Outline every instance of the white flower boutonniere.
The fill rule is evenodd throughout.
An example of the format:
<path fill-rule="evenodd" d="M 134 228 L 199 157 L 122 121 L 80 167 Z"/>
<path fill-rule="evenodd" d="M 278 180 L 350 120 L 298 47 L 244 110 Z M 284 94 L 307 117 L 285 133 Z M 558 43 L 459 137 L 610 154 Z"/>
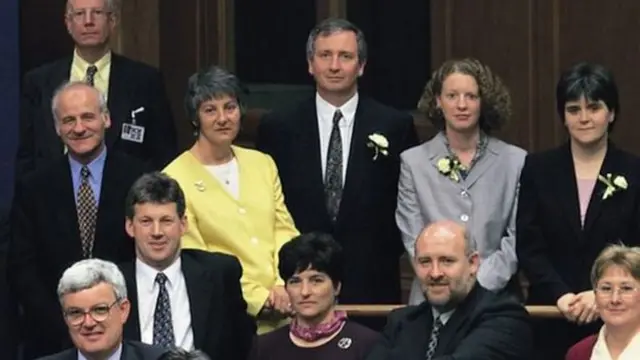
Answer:
<path fill-rule="evenodd" d="M 466 167 L 457 159 L 452 158 L 449 156 L 440 159 L 437 163 L 437 168 L 440 173 L 448 177 L 452 180 L 456 182 L 460 182 L 460 174 L 459 176 L 460 171 L 465 171 Z"/>
<path fill-rule="evenodd" d="M 384 135 L 377 133 L 373 133 L 368 136 L 369 141 L 366 147 L 373 148 L 375 152 L 372 160 L 376 160 L 380 153 L 385 156 L 388 156 L 388 149 L 389 143 L 387 139 Z"/>
<path fill-rule="evenodd" d="M 206 190 L 204 183 L 202 180 L 199 180 L 195 182 L 194 185 L 198 191 L 203 192 Z"/>
<path fill-rule="evenodd" d="M 611 196 L 616 192 L 620 190 L 625 190 L 629 187 L 627 181 L 624 176 L 618 175 L 613 176 L 610 172 L 606 176 L 598 175 L 598 180 L 602 182 L 607 186 L 603 194 L 602 199 L 604 200 Z"/>

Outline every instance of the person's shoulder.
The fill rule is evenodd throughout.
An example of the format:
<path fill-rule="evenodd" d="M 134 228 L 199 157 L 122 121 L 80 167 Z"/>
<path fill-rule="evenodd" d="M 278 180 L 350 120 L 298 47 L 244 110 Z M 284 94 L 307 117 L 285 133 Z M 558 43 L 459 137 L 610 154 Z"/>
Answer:
<path fill-rule="evenodd" d="M 577 343 L 570 347 L 566 354 L 566 360 L 586 360 L 590 359 L 593 349 L 597 341 L 597 334 L 593 334 L 581 340 Z"/>
<path fill-rule="evenodd" d="M 77 354 L 77 349 L 73 348 L 71 348 L 55 354 L 53 354 L 38 358 L 35 360 L 67 360 L 71 358 L 73 358 L 74 354 Z"/>
<path fill-rule="evenodd" d="M 347 321 L 343 330 L 345 335 L 347 335 L 362 343 L 369 344 L 373 344 L 380 340 L 381 336 L 379 332 L 373 330 L 365 326 L 353 321 Z"/>
<path fill-rule="evenodd" d="M 68 157 L 61 155 L 59 158 L 40 167 L 39 167 L 32 171 L 27 173 L 18 179 L 17 180 L 19 187 L 26 189 L 37 191 L 41 191 L 41 189 L 46 189 L 50 188 L 52 179 L 57 178 L 56 174 L 58 174 L 62 171 L 68 169 Z"/>
<path fill-rule="evenodd" d="M 497 149 L 502 153 L 506 154 L 507 156 L 524 160 L 527 154 L 526 150 L 514 144 L 508 143 L 502 140 L 495 137 L 490 137 L 490 143 Z"/>
<path fill-rule="evenodd" d="M 158 75 L 161 71 L 155 67 L 140 61 L 136 60 L 130 58 L 116 53 L 112 53 L 112 64 L 118 64 L 115 66 L 120 66 L 127 67 L 138 75 L 142 74 L 151 75 Z"/>
<path fill-rule="evenodd" d="M 151 345 L 143 343 L 138 341 L 127 340 L 123 342 L 123 347 L 128 347 L 128 349 L 124 349 L 122 350 L 128 354 L 132 351 L 136 353 L 137 356 L 143 360 L 157 360 L 169 350 L 155 345 Z"/>
<path fill-rule="evenodd" d="M 266 353 L 273 349 L 278 349 L 282 347 L 282 345 L 290 341 L 289 336 L 289 326 L 285 326 L 274 330 L 267 333 L 262 334 L 256 337 L 255 344 L 260 353 Z"/>
<path fill-rule="evenodd" d="M 369 112 L 376 114 L 376 117 L 382 120 L 389 122 L 389 124 L 402 128 L 410 124 L 413 124 L 413 117 L 408 111 L 402 111 L 388 105 L 382 103 L 370 97 L 363 95 L 359 95 L 358 106 L 364 107 Z"/>
<path fill-rule="evenodd" d="M 196 262 L 210 270 L 215 270 L 216 272 L 235 271 L 239 265 L 239 261 L 235 256 L 219 252 L 212 252 L 195 249 L 183 249 L 181 252 L 182 256 Z"/>
<path fill-rule="evenodd" d="M 181 178 L 190 173 L 192 168 L 189 164 L 192 164 L 193 157 L 188 150 L 185 151 L 170 162 L 162 171 L 164 173 L 180 182 Z"/>
<path fill-rule="evenodd" d="M 475 290 L 476 294 L 473 296 L 475 297 L 473 309 L 481 315 L 490 314 L 500 315 L 500 314 L 509 316 L 529 318 L 529 315 L 524 305 L 519 302 L 513 295 L 506 291 L 495 292 L 484 288 L 478 284 Z"/>
<path fill-rule="evenodd" d="M 315 107 L 315 97 L 309 97 L 304 99 L 281 107 L 277 107 L 265 113 L 261 118 L 260 125 L 282 125 L 291 122 L 295 122 L 299 121 L 300 116 L 308 115 L 308 112 Z"/>
<path fill-rule="evenodd" d="M 70 66 L 73 57 L 67 56 L 38 66 L 26 72 L 24 76 L 25 79 L 36 79 L 45 78 L 49 76 L 53 72 L 57 69 L 62 66 Z"/>

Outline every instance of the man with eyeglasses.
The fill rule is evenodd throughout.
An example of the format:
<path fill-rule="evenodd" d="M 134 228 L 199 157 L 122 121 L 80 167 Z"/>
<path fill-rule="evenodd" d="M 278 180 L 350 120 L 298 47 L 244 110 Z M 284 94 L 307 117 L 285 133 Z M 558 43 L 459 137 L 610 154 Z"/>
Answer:
<path fill-rule="evenodd" d="M 100 90 L 108 98 L 108 106 L 113 124 L 107 133 L 106 141 L 109 147 L 141 159 L 157 169 L 162 168 L 177 155 L 176 132 L 161 73 L 155 68 L 114 53 L 110 49 L 110 38 L 117 24 L 119 13 L 114 0 L 67 0 L 64 19 L 66 27 L 75 44 L 73 55 L 39 67 L 28 72 L 23 79 L 19 141 L 16 165 L 16 176 L 20 177 L 52 161 L 66 152 L 64 144 L 56 137 L 50 105 L 54 90 L 65 81 L 84 81 Z"/>
<path fill-rule="evenodd" d="M 129 316 L 131 305 L 127 297 L 127 290 L 124 277 L 115 264 L 99 259 L 87 259 L 75 263 L 64 272 L 59 282 L 57 292 L 65 321 L 75 348 L 42 358 L 40 360 L 157 360 L 168 350 L 134 341 L 123 341 L 123 326 Z"/>

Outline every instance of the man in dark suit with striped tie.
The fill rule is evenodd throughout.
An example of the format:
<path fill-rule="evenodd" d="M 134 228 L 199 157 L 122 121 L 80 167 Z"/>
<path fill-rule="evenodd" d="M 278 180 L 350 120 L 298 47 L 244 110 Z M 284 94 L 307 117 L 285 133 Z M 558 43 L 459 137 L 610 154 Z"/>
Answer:
<path fill-rule="evenodd" d="M 23 308 L 25 329 L 25 360 L 57 352 L 71 346 L 61 314 L 55 288 L 64 269 L 78 260 L 95 257 L 116 262 L 126 261 L 134 258 L 133 243 L 123 229 L 124 203 L 127 192 L 131 185 L 146 169 L 142 161 L 108 148 L 105 144 L 105 132 L 111 124 L 105 96 L 93 87 L 81 81 L 64 84 L 54 92 L 52 107 L 55 118 L 55 130 L 67 149 L 67 154 L 59 153 L 56 159 L 19 180 L 15 191 L 11 222 L 12 226 L 8 262 L 10 286 Z"/>
<path fill-rule="evenodd" d="M 117 24 L 119 13 L 115 0 L 68 0 L 64 16 L 66 27 L 75 44 L 73 55 L 39 67 L 28 72 L 23 79 L 19 139 L 15 174 L 19 177 L 57 159 L 65 150 L 55 131 L 55 123 L 51 113 L 50 105 L 54 90 L 65 81 L 85 81 L 100 90 L 106 96 L 111 119 L 111 127 L 106 130 L 105 142 L 110 149 L 118 150 L 138 158 L 160 170 L 178 154 L 176 132 L 161 73 L 155 68 L 114 53 L 109 46 L 110 38 Z"/>
<path fill-rule="evenodd" d="M 492 293 L 481 286 L 476 279 L 480 259 L 471 234 L 466 233 L 464 226 L 452 221 L 440 221 L 432 223 L 422 231 L 416 242 L 415 249 L 414 266 L 427 300 L 419 305 L 395 310 L 389 315 L 387 324 L 383 332 L 384 340 L 372 350 L 366 360 L 396 360 L 415 359 L 438 360 L 528 360 L 534 347 L 527 310 L 507 293 Z"/>

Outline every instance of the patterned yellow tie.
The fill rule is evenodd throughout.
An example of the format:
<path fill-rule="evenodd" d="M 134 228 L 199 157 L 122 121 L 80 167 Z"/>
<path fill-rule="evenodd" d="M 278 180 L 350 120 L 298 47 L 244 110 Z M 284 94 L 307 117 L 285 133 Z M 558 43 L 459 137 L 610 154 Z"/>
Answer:
<path fill-rule="evenodd" d="M 92 258 L 92 253 L 95 234 L 95 228 L 97 216 L 97 206 L 94 194 L 89 182 L 90 171 L 87 166 L 83 166 L 81 170 L 81 183 L 78 191 L 77 200 L 77 210 L 78 222 L 82 246 L 83 258 Z"/>

